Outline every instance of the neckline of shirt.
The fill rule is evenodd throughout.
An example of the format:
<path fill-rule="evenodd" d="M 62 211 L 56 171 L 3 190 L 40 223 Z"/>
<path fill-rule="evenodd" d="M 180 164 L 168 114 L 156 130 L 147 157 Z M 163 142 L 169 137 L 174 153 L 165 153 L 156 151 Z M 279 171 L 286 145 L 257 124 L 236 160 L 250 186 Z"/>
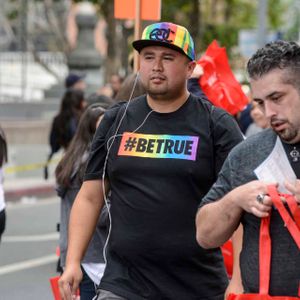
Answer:
<path fill-rule="evenodd" d="M 192 99 L 191 98 L 191 94 L 190 94 L 184 104 L 181 106 L 175 111 L 167 113 L 162 113 L 155 111 L 152 112 L 151 115 L 156 117 L 159 118 L 167 119 L 172 118 L 179 116 L 182 116 L 183 112 L 184 112 L 187 110 Z M 152 109 L 148 104 L 146 96 L 144 98 L 144 103 L 148 111 L 151 111 Z"/>

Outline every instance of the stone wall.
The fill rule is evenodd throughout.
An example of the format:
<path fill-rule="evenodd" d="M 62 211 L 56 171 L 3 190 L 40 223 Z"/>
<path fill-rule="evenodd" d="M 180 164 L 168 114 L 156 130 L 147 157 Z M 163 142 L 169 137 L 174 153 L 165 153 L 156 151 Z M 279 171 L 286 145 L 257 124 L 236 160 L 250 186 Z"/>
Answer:
<path fill-rule="evenodd" d="M 37 144 L 48 145 L 48 140 L 50 129 L 51 124 L 51 120 L 0 120 L 1 127 L 2 127 L 5 133 L 7 138 L 8 144 L 26 144 L 28 145 L 33 144 Z"/>

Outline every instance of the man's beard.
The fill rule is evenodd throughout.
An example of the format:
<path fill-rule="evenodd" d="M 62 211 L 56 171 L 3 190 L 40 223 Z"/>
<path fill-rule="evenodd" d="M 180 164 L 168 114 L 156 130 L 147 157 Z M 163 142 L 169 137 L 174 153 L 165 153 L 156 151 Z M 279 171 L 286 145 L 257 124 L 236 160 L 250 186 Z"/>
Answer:
<path fill-rule="evenodd" d="M 165 86 L 160 88 L 154 87 L 149 84 L 146 88 L 147 93 L 151 98 L 159 100 L 165 100 L 169 101 L 170 100 L 175 99 L 180 95 L 182 94 L 183 87 L 179 85 L 177 86 L 175 86 L 171 89 L 170 90 L 168 86 Z"/>
<path fill-rule="evenodd" d="M 293 126 L 290 124 L 289 123 L 289 127 L 285 129 L 280 131 L 276 131 L 276 129 L 272 126 L 273 129 L 277 134 L 283 141 L 288 142 L 292 141 L 297 137 L 298 133 L 297 129 Z"/>

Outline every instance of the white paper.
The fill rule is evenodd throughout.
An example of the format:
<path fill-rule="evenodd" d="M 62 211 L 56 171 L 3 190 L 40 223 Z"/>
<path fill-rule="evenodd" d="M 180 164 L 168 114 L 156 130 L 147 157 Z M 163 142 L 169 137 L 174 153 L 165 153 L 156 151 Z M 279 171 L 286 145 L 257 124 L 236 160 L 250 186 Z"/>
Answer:
<path fill-rule="evenodd" d="M 288 181 L 293 184 L 297 179 L 295 174 L 286 155 L 286 153 L 279 137 L 277 137 L 276 143 L 271 153 L 254 171 L 259 180 L 263 181 L 267 183 L 279 183 L 278 191 L 282 193 L 291 194 L 284 186 L 284 181 Z"/>

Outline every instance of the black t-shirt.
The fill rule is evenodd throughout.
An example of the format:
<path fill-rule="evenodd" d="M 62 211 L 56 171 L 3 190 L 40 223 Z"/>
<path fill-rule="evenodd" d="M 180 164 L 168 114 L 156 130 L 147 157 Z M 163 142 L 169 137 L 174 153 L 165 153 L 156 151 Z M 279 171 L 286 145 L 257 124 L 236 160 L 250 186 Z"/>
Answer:
<path fill-rule="evenodd" d="M 114 108 L 107 113 L 96 133 L 86 173 L 85 180 L 101 179 L 108 145 L 114 140 L 108 156 L 106 172 L 111 187 L 111 203 L 112 229 L 107 254 L 107 266 L 99 287 L 131 300 L 149 299 L 153 300 L 166 299 L 178 300 L 209 299 L 222 299 L 228 282 L 220 249 L 203 250 L 196 242 L 195 215 L 200 201 L 212 185 L 220 168 L 230 149 L 242 140 L 242 136 L 236 123 L 231 116 L 222 110 L 211 106 L 208 102 L 204 102 L 191 95 L 184 105 L 173 113 L 158 113 L 151 110 L 147 103 L 146 97 L 142 96 L 131 102 L 121 123 L 116 139 L 109 139 L 114 134 L 125 111 L 125 104 Z"/>

